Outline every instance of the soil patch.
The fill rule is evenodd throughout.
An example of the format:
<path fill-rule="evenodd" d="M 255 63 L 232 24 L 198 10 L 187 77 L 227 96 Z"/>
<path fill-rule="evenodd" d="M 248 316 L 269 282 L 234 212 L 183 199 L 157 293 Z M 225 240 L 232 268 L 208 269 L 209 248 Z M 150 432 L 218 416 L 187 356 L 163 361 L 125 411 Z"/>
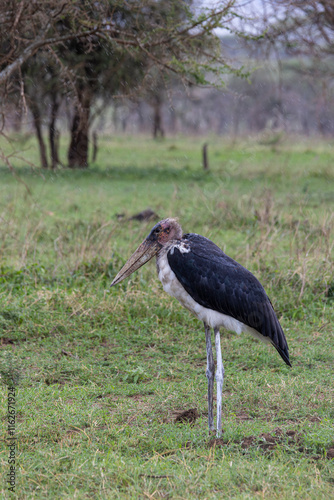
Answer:
<path fill-rule="evenodd" d="M 241 421 L 245 421 L 252 420 L 254 419 L 246 413 L 244 412 L 240 412 L 236 415 L 236 419 L 237 419 Z"/>
<path fill-rule="evenodd" d="M 12 339 L 6 337 L 2 337 L 0 340 L 0 345 L 16 344 L 14 343 L 16 342 Z"/>
<path fill-rule="evenodd" d="M 177 415 L 174 421 L 176 423 L 189 423 L 193 426 L 195 422 L 199 415 L 197 408 L 193 408 L 183 411 Z"/>
<path fill-rule="evenodd" d="M 279 428 L 275 429 L 273 434 L 267 433 L 262 433 L 259 437 L 253 436 L 249 436 L 242 439 L 241 444 L 241 449 L 247 449 L 254 445 L 264 450 L 272 450 L 279 444 L 283 442 L 290 444 L 299 444 L 301 440 L 301 434 L 296 431 L 292 430 L 283 431 Z"/>
<path fill-rule="evenodd" d="M 302 444 L 302 434 L 294 430 L 288 430 L 284 432 L 281 428 L 275 429 L 273 434 L 267 433 L 263 433 L 258 436 L 248 436 L 243 438 L 239 441 L 235 441 L 235 443 L 239 444 L 244 451 L 252 447 L 256 447 L 266 451 L 274 450 L 278 444 L 298 445 L 297 451 L 301 453 L 307 453 L 307 451 Z M 209 441 L 208 447 L 222 447 L 230 442 L 222 438 L 214 438 Z M 334 447 L 333 445 L 326 451 L 326 459 L 334 459 Z M 323 458 L 323 455 L 315 455 L 311 457 L 314 461 Z"/>

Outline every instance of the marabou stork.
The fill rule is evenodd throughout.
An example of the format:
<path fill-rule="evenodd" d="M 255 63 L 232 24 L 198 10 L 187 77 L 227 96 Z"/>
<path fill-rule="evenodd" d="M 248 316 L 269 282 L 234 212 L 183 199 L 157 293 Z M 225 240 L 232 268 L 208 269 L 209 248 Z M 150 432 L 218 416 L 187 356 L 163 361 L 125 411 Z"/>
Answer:
<path fill-rule="evenodd" d="M 206 374 L 208 381 L 208 415 L 209 431 L 214 430 L 213 409 L 214 362 L 211 341 L 211 327 L 214 331 L 217 362 L 216 376 L 217 388 L 217 436 L 221 435 L 221 420 L 222 390 L 224 374 L 220 343 L 220 327 L 239 333 L 246 332 L 259 339 L 274 346 L 287 365 L 291 366 L 286 338 L 269 299 L 262 285 L 252 273 L 228 256 L 210 240 L 197 234 L 191 233 L 183 235 L 181 227 L 176 219 L 167 218 L 156 224 L 147 237 L 128 260 L 112 282 L 111 286 L 116 285 L 134 272 L 156 255 L 156 259 L 158 275 L 165 291 L 176 299 L 204 323 L 206 340 L 207 360 Z"/>

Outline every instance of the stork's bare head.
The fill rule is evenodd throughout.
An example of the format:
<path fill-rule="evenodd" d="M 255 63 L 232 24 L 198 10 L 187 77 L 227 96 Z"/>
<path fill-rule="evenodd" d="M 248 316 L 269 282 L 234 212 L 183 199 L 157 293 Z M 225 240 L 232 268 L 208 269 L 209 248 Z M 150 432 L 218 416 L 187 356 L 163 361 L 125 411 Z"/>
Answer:
<path fill-rule="evenodd" d="M 178 240 L 182 238 L 182 230 L 180 225 L 176 219 L 168 218 L 161 221 L 154 226 L 149 234 L 128 260 L 112 282 L 111 286 L 115 285 L 125 279 L 151 259 L 153 257 L 158 254 L 161 248 L 173 240 Z"/>

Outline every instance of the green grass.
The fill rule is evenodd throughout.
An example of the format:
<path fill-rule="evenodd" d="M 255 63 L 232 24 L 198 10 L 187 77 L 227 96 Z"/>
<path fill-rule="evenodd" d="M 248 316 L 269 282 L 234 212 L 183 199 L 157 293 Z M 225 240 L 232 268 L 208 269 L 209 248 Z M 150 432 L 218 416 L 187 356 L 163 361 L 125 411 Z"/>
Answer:
<path fill-rule="evenodd" d="M 3 498 L 227 498 L 308 499 L 331 498 L 334 494 L 334 460 L 330 458 L 334 447 L 334 343 L 333 330 L 334 308 L 333 241 L 334 172 L 332 147 L 326 143 L 286 141 L 275 150 L 250 140 L 232 146 L 219 138 L 193 139 L 177 138 L 156 142 L 144 137 L 102 138 L 97 163 L 85 171 L 40 171 L 35 141 L 28 137 L 17 137 L 11 145 L 1 139 L 4 152 L 24 151 L 11 157 L 16 175 L 0 164 L 0 301 L 0 342 L 1 494 Z M 225 371 L 223 402 L 223 440 L 214 442 L 207 432 L 206 365 L 205 339 L 202 325 L 162 290 L 152 261 L 118 286 L 108 289 L 113 277 L 154 224 L 127 220 L 130 216 L 150 206 L 161 218 L 178 216 L 185 232 L 196 232 L 212 239 L 227 253 L 249 268 L 263 283 L 275 307 L 289 342 L 292 368 L 286 367 L 274 349 L 248 338 L 227 332 L 222 333 L 222 349 Z M 9 472 L 7 438 L 7 399 L 9 378 L 19 377 L 17 388 L 17 459 L 16 494 L 9 494 L 4 476 Z M 197 408 L 199 416 L 194 425 L 174 423 L 177 415 L 190 408 Z M 201 165 L 201 143 L 209 141 L 210 172 L 203 172 Z M 61 153 L 65 160 L 65 141 Z"/>

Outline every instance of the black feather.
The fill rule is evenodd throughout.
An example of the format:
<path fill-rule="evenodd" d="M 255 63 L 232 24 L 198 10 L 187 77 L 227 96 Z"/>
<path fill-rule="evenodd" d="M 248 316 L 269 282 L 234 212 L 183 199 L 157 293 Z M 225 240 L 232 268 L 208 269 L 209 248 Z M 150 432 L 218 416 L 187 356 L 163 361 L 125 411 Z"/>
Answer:
<path fill-rule="evenodd" d="M 195 301 L 204 307 L 217 311 L 233 318 L 253 328 L 263 336 L 268 337 L 285 362 L 290 366 L 288 346 L 284 333 L 275 313 L 271 303 L 262 285 L 252 273 L 228 256 L 216 245 L 205 237 L 193 233 L 182 236 L 182 241 L 189 247 L 190 251 L 182 253 L 177 246 L 172 247 L 167 254 L 169 265 L 182 285 Z"/>

